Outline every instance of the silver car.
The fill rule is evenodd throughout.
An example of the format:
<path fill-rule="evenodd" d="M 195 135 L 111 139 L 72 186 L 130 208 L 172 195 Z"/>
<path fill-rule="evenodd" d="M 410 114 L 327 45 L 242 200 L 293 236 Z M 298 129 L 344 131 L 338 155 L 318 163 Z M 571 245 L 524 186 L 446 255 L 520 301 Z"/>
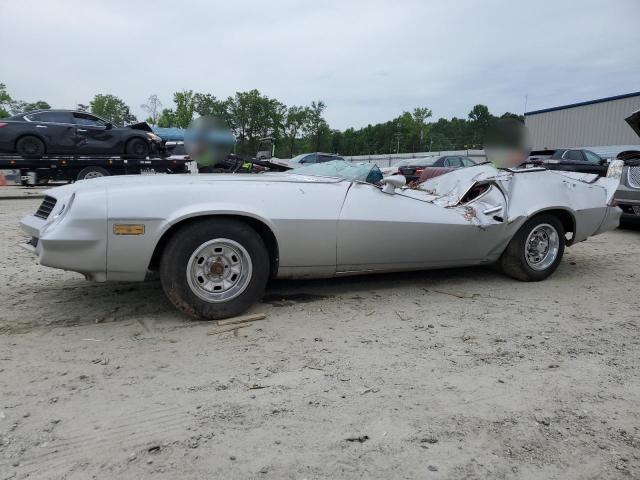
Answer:
<path fill-rule="evenodd" d="M 21 227 L 32 239 L 23 246 L 38 256 L 41 265 L 79 272 L 92 281 L 144 281 L 150 271 L 158 271 L 164 291 L 177 308 L 197 318 L 217 319 L 240 314 L 260 299 L 270 278 L 309 278 L 480 265 L 498 264 L 508 276 L 525 281 L 543 280 L 557 268 L 566 247 L 618 226 L 620 209 L 609 205 L 618 184 L 617 180 L 570 172 L 553 172 L 542 169 L 498 170 L 488 164 L 461 169 L 427 181 L 418 189 L 404 188 L 404 177 L 394 176 L 384 179 L 377 167 L 335 161 L 303 167 L 285 173 L 172 175 L 107 177 L 50 189 L 37 212 L 22 219 Z"/>

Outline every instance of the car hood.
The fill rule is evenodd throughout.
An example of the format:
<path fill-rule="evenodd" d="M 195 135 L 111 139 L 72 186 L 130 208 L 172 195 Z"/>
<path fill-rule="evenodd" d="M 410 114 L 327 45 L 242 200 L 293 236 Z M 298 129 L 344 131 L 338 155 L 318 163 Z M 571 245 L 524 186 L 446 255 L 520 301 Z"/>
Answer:
<path fill-rule="evenodd" d="M 188 188 L 195 186 L 219 182 L 238 182 L 238 188 L 242 188 L 242 183 L 251 183 L 260 182 L 264 183 L 283 182 L 299 184 L 304 183 L 337 183 L 343 181 L 337 178 L 309 176 L 281 173 L 274 173 L 268 172 L 259 174 L 230 174 L 226 173 L 206 174 L 137 175 L 113 176 L 96 178 L 88 180 L 84 180 L 48 190 L 44 193 L 55 198 L 60 198 L 75 192 L 79 192 L 105 189 L 111 191 L 120 191 L 134 189 L 155 188 L 159 186 L 169 188 L 173 187 Z"/>
<path fill-rule="evenodd" d="M 640 110 L 638 110 L 625 119 L 625 120 L 638 136 L 640 136 Z"/>
<path fill-rule="evenodd" d="M 136 130 L 140 130 L 153 133 L 153 131 L 149 124 L 146 122 L 139 122 L 137 123 L 129 125 L 128 125 L 124 128 L 128 128 Z"/>

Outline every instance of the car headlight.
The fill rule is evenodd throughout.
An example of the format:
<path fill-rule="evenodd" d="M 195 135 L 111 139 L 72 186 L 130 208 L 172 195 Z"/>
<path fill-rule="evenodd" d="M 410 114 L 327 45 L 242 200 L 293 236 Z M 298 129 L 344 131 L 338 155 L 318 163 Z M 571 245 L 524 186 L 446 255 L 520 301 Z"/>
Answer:
<path fill-rule="evenodd" d="M 153 141 L 161 141 L 161 139 L 158 135 L 148 132 L 150 133 L 147 133 L 149 139 Z"/>
<path fill-rule="evenodd" d="M 612 161 L 611 162 L 607 170 L 607 178 L 621 179 L 623 169 L 625 165 L 622 160 L 617 159 Z"/>

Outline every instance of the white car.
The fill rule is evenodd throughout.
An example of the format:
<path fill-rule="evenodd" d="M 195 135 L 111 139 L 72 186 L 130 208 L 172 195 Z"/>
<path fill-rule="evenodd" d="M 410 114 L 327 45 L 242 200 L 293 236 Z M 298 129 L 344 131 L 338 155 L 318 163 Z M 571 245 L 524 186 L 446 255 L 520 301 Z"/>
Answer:
<path fill-rule="evenodd" d="M 38 211 L 21 219 L 22 229 L 32 238 L 24 247 L 36 254 L 42 265 L 79 272 L 94 281 L 144 281 L 150 271 L 159 271 L 162 287 L 174 306 L 196 318 L 217 319 L 239 314 L 261 298 L 269 278 L 309 278 L 491 264 L 498 264 L 506 274 L 523 281 L 543 280 L 557 268 L 565 247 L 617 226 L 621 211 L 609 204 L 619 182 L 586 174 L 546 171 L 542 169 L 498 170 L 488 164 L 460 169 L 425 182 L 420 189 L 402 188 L 405 180 L 397 175 L 383 180 L 378 167 L 337 161 L 303 167 L 286 173 L 177 175 L 108 177 L 79 182 L 49 190 Z"/>

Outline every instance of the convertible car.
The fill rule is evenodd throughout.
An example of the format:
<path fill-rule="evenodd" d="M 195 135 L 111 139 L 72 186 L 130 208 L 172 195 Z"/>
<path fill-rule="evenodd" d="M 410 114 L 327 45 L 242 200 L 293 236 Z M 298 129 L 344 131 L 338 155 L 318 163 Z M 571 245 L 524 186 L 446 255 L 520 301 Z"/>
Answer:
<path fill-rule="evenodd" d="M 419 188 L 406 188 L 404 177 L 394 176 L 384 179 L 376 166 L 336 161 L 302 167 L 285 173 L 172 175 L 111 177 L 82 181 L 49 190 L 37 212 L 22 219 L 21 228 L 32 238 L 23 246 L 37 255 L 42 265 L 79 272 L 94 281 L 143 281 L 150 271 L 158 271 L 164 292 L 177 308 L 197 318 L 218 319 L 239 314 L 261 298 L 269 278 L 312 278 L 371 273 L 498 264 L 507 275 L 523 281 L 543 280 L 557 268 L 565 247 L 618 226 L 621 211 L 611 203 L 618 181 L 574 172 L 555 172 L 542 169 L 498 170 L 487 164 L 457 170 L 422 183 Z"/>

